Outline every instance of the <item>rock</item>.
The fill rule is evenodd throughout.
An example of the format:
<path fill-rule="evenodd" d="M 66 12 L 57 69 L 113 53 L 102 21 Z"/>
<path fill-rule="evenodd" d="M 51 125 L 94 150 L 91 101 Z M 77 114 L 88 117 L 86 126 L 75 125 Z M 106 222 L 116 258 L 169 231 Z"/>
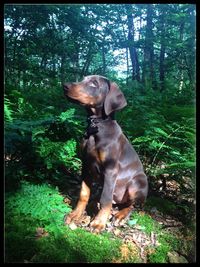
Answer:
<path fill-rule="evenodd" d="M 158 213 L 158 211 L 156 207 L 152 207 L 150 211 L 152 213 Z"/>
<path fill-rule="evenodd" d="M 69 227 L 71 230 L 75 230 L 77 227 L 75 223 L 73 222 L 72 221 L 69 225 Z"/>
<path fill-rule="evenodd" d="M 92 217 L 86 215 L 84 216 L 83 217 L 81 221 L 81 226 L 84 226 L 82 227 L 87 226 L 88 226 L 90 222 L 91 218 Z"/>
<path fill-rule="evenodd" d="M 178 254 L 178 253 L 174 251 L 172 252 L 168 252 L 168 255 L 167 253 L 169 260 L 169 262 L 172 263 L 188 263 L 188 261 L 183 256 Z"/>

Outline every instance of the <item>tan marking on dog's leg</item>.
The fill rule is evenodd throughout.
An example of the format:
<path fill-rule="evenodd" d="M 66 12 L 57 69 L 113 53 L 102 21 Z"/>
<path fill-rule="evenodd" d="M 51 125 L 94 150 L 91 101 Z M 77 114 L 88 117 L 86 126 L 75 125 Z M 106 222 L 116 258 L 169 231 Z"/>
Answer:
<path fill-rule="evenodd" d="M 95 233 L 99 233 L 101 231 L 105 229 L 107 220 L 111 212 L 112 203 L 110 203 L 108 204 L 100 209 L 100 210 L 93 221 L 90 223 L 90 227 L 93 228 Z"/>
<path fill-rule="evenodd" d="M 90 189 L 84 181 L 83 180 L 81 187 L 81 189 L 79 199 L 76 207 L 67 217 L 65 221 L 65 224 L 69 224 L 71 221 L 75 221 L 78 222 L 78 221 L 82 215 L 85 210 L 86 207 L 90 196 Z"/>

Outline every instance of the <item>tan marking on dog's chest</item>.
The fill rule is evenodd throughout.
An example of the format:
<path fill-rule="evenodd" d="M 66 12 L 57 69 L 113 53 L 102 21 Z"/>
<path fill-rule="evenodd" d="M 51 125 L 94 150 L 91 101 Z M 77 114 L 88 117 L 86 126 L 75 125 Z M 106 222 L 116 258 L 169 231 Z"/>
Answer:
<path fill-rule="evenodd" d="M 98 153 L 100 161 L 103 162 L 105 161 L 107 154 L 105 151 L 101 150 L 98 152 Z"/>

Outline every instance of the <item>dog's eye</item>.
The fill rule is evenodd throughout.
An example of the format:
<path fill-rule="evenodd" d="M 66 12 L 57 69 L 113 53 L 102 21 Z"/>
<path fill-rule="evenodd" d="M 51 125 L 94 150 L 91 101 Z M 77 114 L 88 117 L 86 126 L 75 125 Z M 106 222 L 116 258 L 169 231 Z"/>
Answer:
<path fill-rule="evenodd" d="M 98 86 L 98 82 L 95 80 L 89 83 L 91 84 L 88 84 L 92 87 L 97 87 Z"/>

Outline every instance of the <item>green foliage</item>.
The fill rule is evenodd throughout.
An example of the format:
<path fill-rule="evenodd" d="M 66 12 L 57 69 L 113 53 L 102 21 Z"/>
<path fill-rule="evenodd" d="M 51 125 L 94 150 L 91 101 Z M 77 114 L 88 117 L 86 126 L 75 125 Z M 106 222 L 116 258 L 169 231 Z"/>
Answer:
<path fill-rule="evenodd" d="M 133 212 L 131 215 L 130 219 L 128 222 L 129 226 L 134 227 L 136 227 L 142 231 L 143 231 L 149 235 L 152 233 L 156 234 L 156 238 L 158 241 L 158 245 L 157 243 L 156 247 L 152 248 L 151 245 L 148 247 L 147 251 L 153 251 L 150 253 L 148 253 L 148 259 L 150 263 L 167 263 L 168 261 L 168 257 L 167 255 L 169 251 L 177 250 L 180 249 L 181 243 L 177 236 L 172 235 L 174 234 L 169 233 L 165 230 L 162 229 L 161 225 L 149 215 L 145 213 L 141 212 Z"/>
<path fill-rule="evenodd" d="M 159 197 L 153 196 L 149 196 L 145 205 L 145 209 L 149 209 L 153 207 L 156 207 L 156 209 L 165 214 L 174 214 L 177 209 L 177 204 L 167 199 L 164 199 L 164 200 Z"/>
<path fill-rule="evenodd" d="M 23 115 L 24 119 L 28 119 L 28 118 L 32 117 L 32 119 L 38 117 L 36 109 L 35 111 L 33 107 L 30 103 L 28 103 L 23 97 L 19 97 L 21 98 L 18 98 L 18 116 L 21 117 L 22 117 Z"/>
<path fill-rule="evenodd" d="M 168 255 L 167 257 L 168 252 L 176 250 L 174 251 L 176 251 L 180 250 L 181 244 L 181 240 L 177 237 L 165 231 L 161 231 L 163 232 L 160 232 L 158 237 L 159 245 L 158 245 L 153 253 L 149 254 L 149 259 L 150 263 L 164 263 L 168 262 Z"/>
<path fill-rule="evenodd" d="M 131 218 L 128 222 L 129 225 L 134 227 L 135 225 L 139 226 L 140 229 L 145 232 L 149 234 L 152 232 L 154 232 L 158 233 L 160 231 L 160 227 L 156 222 L 156 221 L 151 218 L 152 217 L 146 214 L 142 214 L 137 212 L 133 212 L 131 216 Z"/>
<path fill-rule="evenodd" d="M 59 194 L 58 189 L 52 187 L 46 184 L 40 185 L 35 185 L 25 182 L 21 182 L 21 189 L 14 194 L 10 194 L 6 195 L 6 220 L 5 224 L 6 240 L 6 262 L 24 262 L 24 260 L 37 263 L 40 262 L 46 263 L 61 262 L 65 263 L 76 262 L 98 263 L 107 262 L 111 262 L 113 258 L 116 258 L 120 256 L 119 249 L 122 243 L 118 240 L 110 240 L 109 234 L 95 235 L 81 229 L 77 229 L 73 231 L 63 224 L 64 215 L 71 211 L 70 207 L 63 203 L 63 197 Z M 47 235 L 36 239 L 36 234 L 38 227 L 42 228 L 46 231 Z"/>
<path fill-rule="evenodd" d="M 12 105 L 9 99 L 5 97 L 4 98 L 4 117 L 6 122 L 12 122 L 13 120 L 13 114 L 14 116 L 13 112 L 14 113 L 12 109 Z"/>
<path fill-rule="evenodd" d="M 47 224 L 51 224 L 53 222 L 54 227 L 58 227 L 63 224 L 63 218 L 64 214 L 69 212 L 71 209 L 66 205 L 62 202 L 63 198 L 58 192 L 58 188 L 53 188 L 46 184 L 40 185 L 36 185 L 23 181 L 21 184 L 21 189 L 15 194 L 9 196 L 6 200 L 6 209 L 8 213 L 12 211 L 12 213 L 25 215 L 40 221 L 42 227 L 43 223 Z"/>
<path fill-rule="evenodd" d="M 149 255 L 149 261 L 152 263 L 166 263 L 168 258 L 167 255 L 167 254 L 170 250 L 170 247 L 168 243 L 164 242 L 165 243 L 161 243 L 163 244 L 157 247 L 155 252 Z"/>
<path fill-rule="evenodd" d="M 65 112 L 62 112 L 59 116 L 47 118 L 46 117 L 33 120 L 27 120 L 22 116 L 23 119 L 16 119 L 14 121 L 6 123 L 6 132 L 5 139 L 6 143 L 5 150 L 8 159 L 6 162 L 6 180 L 7 188 L 11 188 L 17 184 L 19 180 L 25 178 L 42 180 L 46 178 L 60 179 L 60 174 L 64 176 L 65 175 L 58 172 L 59 166 L 63 165 L 71 171 L 76 172 L 74 173 L 80 172 L 81 162 L 77 155 L 77 140 L 70 137 L 74 135 L 77 139 L 82 133 L 82 127 L 79 119 L 74 120 L 74 109 L 70 109 Z"/>
<path fill-rule="evenodd" d="M 65 120 L 71 121 L 72 120 L 72 116 L 74 116 L 75 110 L 74 108 L 68 110 L 64 112 L 63 112 L 59 115 L 59 119 L 61 120 L 61 122 L 67 121 Z M 75 123 L 77 123 L 76 121 Z"/>
<path fill-rule="evenodd" d="M 113 258 L 119 256 L 119 248 L 121 244 L 122 243 L 118 240 L 111 240 L 106 236 L 102 235 L 98 236 L 96 235 L 92 235 L 89 233 L 81 229 L 77 229 L 76 232 L 76 236 L 77 234 L 76 240 L 72 235 L 67 237 L 71 238 L 76 245 L 76 249 L 81 255 L 81 253 L 85 256 L 85 260 L 82 262 L 99 263 L 111 262 Z M 78 237 L 79 242 L 77 242 L 77 237 Z"/>
<path fill-rule="evenodd" d="M 45 138 L 41 140 L 41 143 L 37 146 L 36 151 L 39 153 L 40 157 L 44 159 L 44 162 L 47 167 L 47 169 L 52 169 L 55 165 L 56 164 L 66 164 L 66 165 L 69 169 L 78 170 L 79 170 L 81 166 L 81 162 L 79 158 L 76 157 L 76 141 L 72 139 L 67 141 L 65 144 L 62 142 L 52 142 L 49 138 Z"/>
<path fill-rule="evenodd" d="M 100 235 L 95 235 L 78 228 L 72 231 L 68 227 L 63 225 L 64 215 L 68 213 L 71 209 L 68 205 L 64 204 L 63 199 L 57 188 L 52 187 L 46 184 L 38 185 L 34 185 L 24 181 L 21 184 L 21 189 L 14 194 L 12 193 L 6 194 L 5 208 L 5 230 L 6 262 L 24 262 L 24 261 L 37 263 L 40 262 L 47 263 L 60 262 L 81 262 L 92 263 L 115 262 L 118 258 L 123 262 L 121 258 L 120 249 L 122 245 L 121 241 L 116 238 L 112 239 L 109 233 L 104 233 Z M 181 239 L 166 230 L 161 229 L 159 224 L 147 214 L 139 212 L 133 212 L 131 216 L 130 226 L 135 227 L 148 234 L 155 233 L 158 243 L 155 248 L 150 245 L 147 249 L 148 257 L 148 262 L 153 263 L 164 263 L 168 262 L 168 252 L 180 250 L 182 243 Z M 138 258 L 133 257 L 124 259 L 125 262 L 138 262 Z M 45 234 L 37 235 L 37 229 L 43 229 Z"/>
<path fill-rule="evenodd" d="M 80 170 L 81 166 L 81 162 L 77 155 L 77 141 L 73 138 L 68 140 L 71 131 L 70 126 L 72 126 L 76 131 L 77 135 L 82 132 L 79 127 L 80 123 L 78 120 L 74 120 L 74 115 L 75 109 L 70 109 L 65 112 L 63 112 L 58 116 L 54 122 L 49 128 L 41 127 L 35 128 L 32 135 L 32 139 L 37 152 L 44 161 L 45 165 L 46 165 L 47 169 L 53 169 L 56 165 L 63 164 L 68 168 L 76 171 Z M 69 136 L 66 136 L 67 131 L 69 134 Z"/>
<path fill-rule="evenodd" d="M 195 154 L 195 108 L 190 104 L 178 105 L 171 105 L 172 97 L 166 94 L 157 92 L 155 96 L 154 91 L 150 89 L 144 94 L 136 89 L 134 91 L 125 87 L 124 90 L 126 96 L 128 100 L 128 106 L 122 113 L 118 115 L 119 121 L 139 155 L 144 165 L 147 175 L 155 177 L 155 181 L 161 175 L 167 175 L 167 180 L 173 179 L 179 183 L 182 191 L 185 186 L 181 176 L 190 176 L 190 183 L 188 192 L 193 193 L 194 187 Z M 150 183 L 154 183 L 150 179 Z"/>

